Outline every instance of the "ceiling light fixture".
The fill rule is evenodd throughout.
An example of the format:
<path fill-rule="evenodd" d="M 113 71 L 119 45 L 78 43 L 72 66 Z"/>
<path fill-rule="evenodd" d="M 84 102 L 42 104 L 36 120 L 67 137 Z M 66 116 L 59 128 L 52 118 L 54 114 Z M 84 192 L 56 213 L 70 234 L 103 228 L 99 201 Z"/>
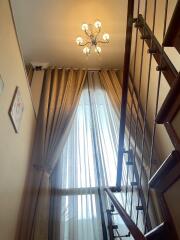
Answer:
<path fill-rule="evenodd" d="M 85 55 L 89 55 L 91 52 L 92 48 L 94 48 L 94 51 L 98 54 L 100 54 L 102 50 L 99 44 L 105 43 L 109 43 L 109 38 L 110 38 L 108 33 L 104 33 L 101 41 L 100 35 L 102 23 L 98 20 L 96 21 L 95 21 L 94 25 L 92 24 L 88 24 L 86 23 L 82 24 L 81 29 L 83 30 L 86 35 L 86 40 L 82 40 L 84 39 L 82 37 L 78 37 L 76 38 L 76 42 L 78 46 L 84 46 L 83 51 L 83 52 Z"/>

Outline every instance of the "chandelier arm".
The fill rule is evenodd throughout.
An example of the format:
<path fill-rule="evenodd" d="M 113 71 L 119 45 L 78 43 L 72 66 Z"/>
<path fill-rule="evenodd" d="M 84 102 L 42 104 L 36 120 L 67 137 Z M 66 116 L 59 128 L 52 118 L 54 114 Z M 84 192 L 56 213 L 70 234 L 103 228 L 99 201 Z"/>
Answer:
<path fill-rule="evenodd" d="M 83 44 L 81 43 L 80 42 L 79 46 L 85 46 L 89 44 L 91 44 L 91 42 L 87 42 Z"/>
<path fill-rule="evenodd" d="M 97 46 L 95 46 L 96 51 L 99 56 L 100 54 L 98 50 L 97 51 Z"/>
<path fill-rule="evenodd" d="M 98 40 L 97 43 L 109 43 L 109 40 L 107 41 Z"/>
<path fill-rule="evenodd" d="M 94 33 L 96 40 L 101 31 L 101 28 L 99 28 L 97 29 L 99 30 Z"/>
<path fill-rule="evenodd" d="M 87 36 L 90 37 L 91 36 L 90 32 L 89 34 L 87 30 L 86 30 L 84 31 Z"/>
<path fill-rule="evenodd" d="M 96 41 L 98 37 L 100 32 L 97 32 L 95 35 L 95 36 Z"/>
<path fill-rule="evenodd" d="M 98 36 L 101 31 L 101 28 L 102 27 L 98 28 L 97 34 Z"/>

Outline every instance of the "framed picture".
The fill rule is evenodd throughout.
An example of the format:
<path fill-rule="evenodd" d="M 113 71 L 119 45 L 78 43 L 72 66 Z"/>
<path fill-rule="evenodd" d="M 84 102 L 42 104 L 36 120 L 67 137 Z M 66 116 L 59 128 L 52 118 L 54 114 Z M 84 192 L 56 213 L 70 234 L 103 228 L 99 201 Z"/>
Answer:
<path fill-rule="evenodd" d="M 4 87 L 4 83 L 2 78 L 0 74 L 0 96 L 3 91 Z"/>
<path fill-rule="evenodd" d="M 16 133 L 20 132 L 19 131 L 20 126 L 24 110 L 24 106 L 21 95 L 19 87 L 16 87 L 14 95 L 10 106 L 9 113 L 10 118 Z"/>

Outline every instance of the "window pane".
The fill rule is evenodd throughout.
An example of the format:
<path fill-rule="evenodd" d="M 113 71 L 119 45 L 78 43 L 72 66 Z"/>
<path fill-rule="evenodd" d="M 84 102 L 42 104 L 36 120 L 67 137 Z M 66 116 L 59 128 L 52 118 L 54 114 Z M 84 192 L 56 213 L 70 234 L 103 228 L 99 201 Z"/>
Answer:
<path fill-rule="evenodd" d="M 98 218 L 99 214 L 98 212 L 99 210 L 97 205 L 99 204 L 96 200 L 95 194 L 90 194 L 86 195 L 79 195 L 61 196 L 61 208 L 60 231 L 60 239 L 73 239 L 77 240 L 84 239 L 92 240 L 93 239 L 98 239 L 96 240 L 102 239 L 102 232 L 100 219 Z"/>

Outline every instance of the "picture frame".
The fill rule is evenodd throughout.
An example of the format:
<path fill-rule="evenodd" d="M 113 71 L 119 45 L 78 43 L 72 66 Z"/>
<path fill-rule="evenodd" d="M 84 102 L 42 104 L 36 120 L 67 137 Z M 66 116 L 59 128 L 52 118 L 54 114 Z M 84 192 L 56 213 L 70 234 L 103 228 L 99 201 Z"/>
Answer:
<path fill-rule="evenodd" d="M 24 106 L 21 95 L 19 87 L 16 87 L 14 94 L 9 110 L 9 116 L 10 118 L 15 131 L 17 134 L 19 131 L 21 122 L 24 110 Z"/>
<path fill-rule="evenodd" d="M 0 96 L 2 94 L 4 87 L 4 82 L 0 74 Z"/>

